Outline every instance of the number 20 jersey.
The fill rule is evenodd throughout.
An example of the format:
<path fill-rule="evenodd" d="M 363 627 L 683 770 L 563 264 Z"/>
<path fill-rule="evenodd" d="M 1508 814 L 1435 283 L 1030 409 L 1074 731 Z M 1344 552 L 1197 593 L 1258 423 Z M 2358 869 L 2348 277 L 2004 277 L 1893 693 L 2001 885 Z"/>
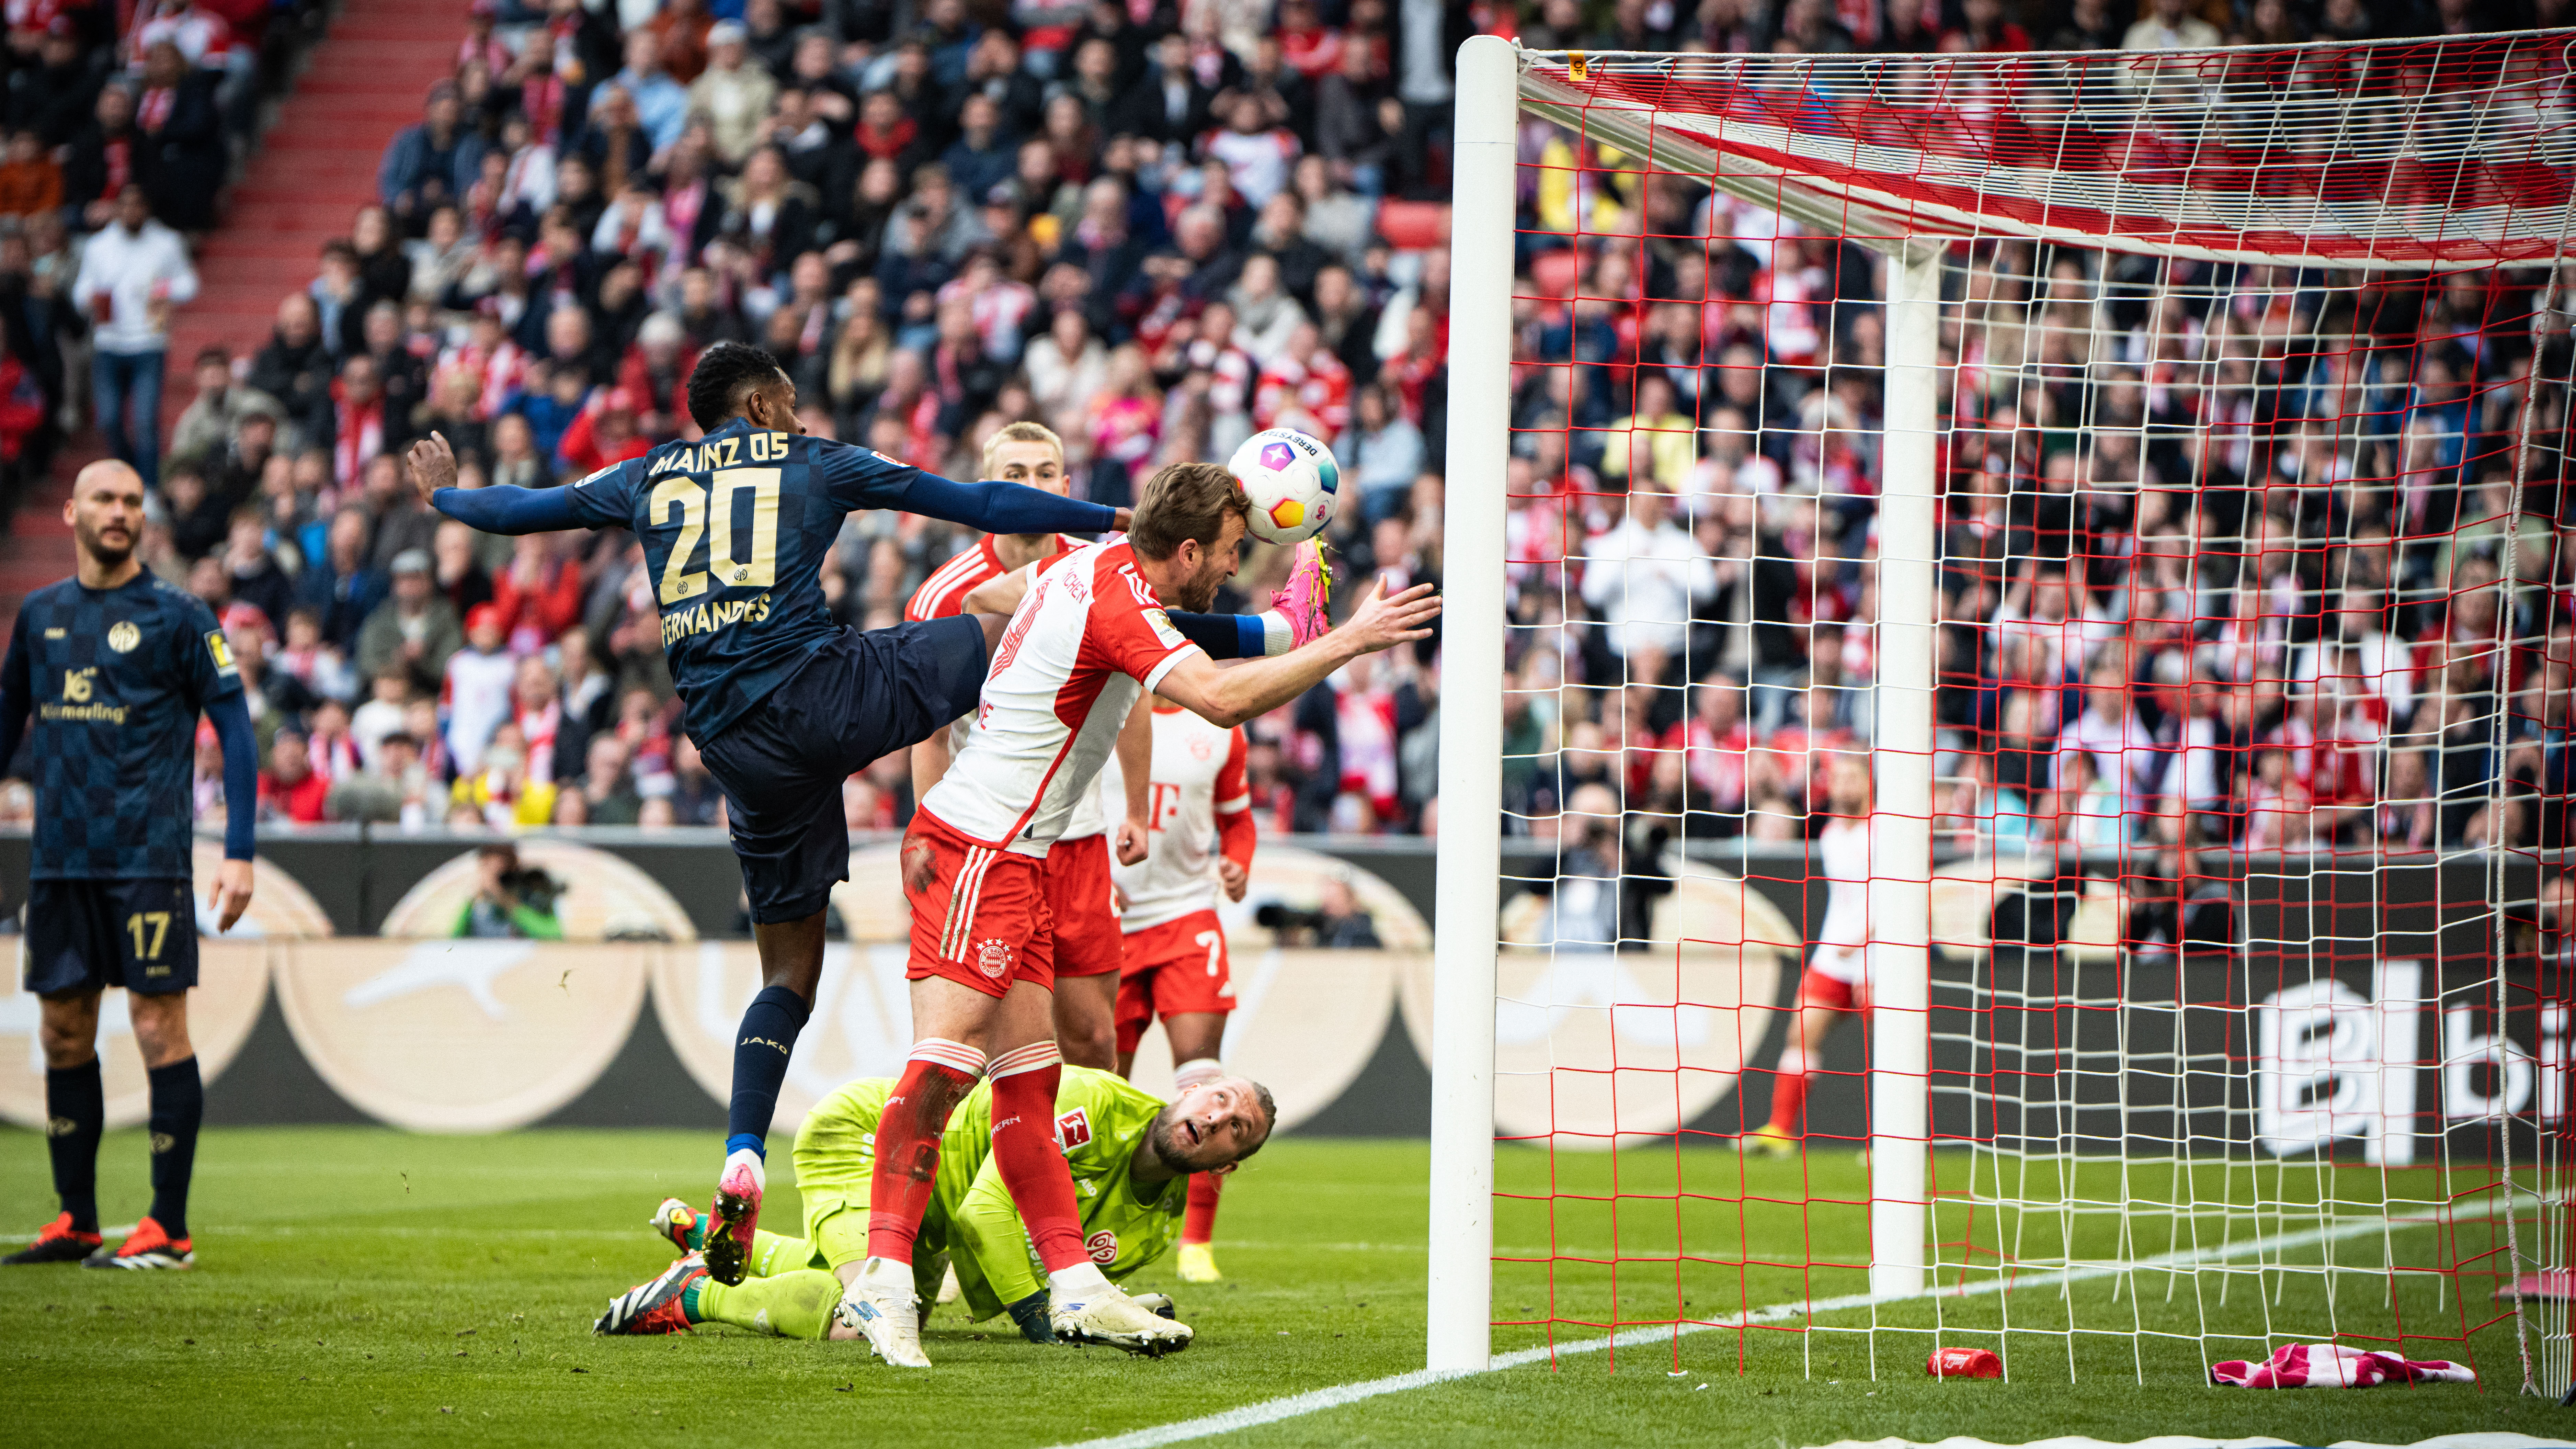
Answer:
<path fill-rule="evenodd" d="M 819 581 L 820 567 L 848 512 L 866 508 L 899 508 L 919 471 L 861 447 L 763 429 L 737 418 L 694 442 L 674 442 L 592 474 L 573 485 L 574 512 L 585 524 L 628 527 L 643 545 L 649 586 L 660 609 L 662 641 L 684 709 L 687 733 L 702 746 L 754 708 L 842 628 L 830 616 Z"/>

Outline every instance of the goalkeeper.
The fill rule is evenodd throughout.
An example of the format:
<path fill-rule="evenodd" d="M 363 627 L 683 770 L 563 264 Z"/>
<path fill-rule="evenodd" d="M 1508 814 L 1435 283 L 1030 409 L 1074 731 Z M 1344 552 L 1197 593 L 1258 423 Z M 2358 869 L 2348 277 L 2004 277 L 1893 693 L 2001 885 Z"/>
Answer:
<path fill-rule="evenodd" d="M 802 1240 L 756 1232 L 745 1282 L 729 1287 L 711 1279 L 697 1250 L 702 1223 L 686 1204 L 668 1200 L 654 1220 L 686 1253 L 662 1275 L 617 1297 L 594 1326 L 600 1334 L 662 1334 L 712 1322 L 792 1338 L 858 1337 L 857 1313 L 872 1305 L 845 1301 L 844 1289 L 866 1262 L 874 1143 L 895 1079 L 863 1078 L 843 1086 L 808 1113 L 795 1141 L 794 1160 L 807 1234 Z M 1067 1065 L 1056 1099 L 1055 1128 L 1081 1203 L 1081 1226 L 1093 1259 L 1109 1279 L 1122 1280 L 1162 1255 L 1180 1234 L 1190 1176 L 1222 1169 L 1257 1152 L 1272 1129 L 1273 1101 L 1268 1089 L 1237 1076 L 1197 1083 L 1170 1104 L 1108 1072 Z M 1031 1342 L 1055 1342 L 1047 1279 L 1035 1264 L 1027 1234 L 993 1155 L 990 1080 L 970 1091 L 945 1127 L 932 1199 L 915 1246 L 916 1311 L 936 1293 L 945 1264 L 953 1265 L 973 1320 L 1006 1311 Z"/>

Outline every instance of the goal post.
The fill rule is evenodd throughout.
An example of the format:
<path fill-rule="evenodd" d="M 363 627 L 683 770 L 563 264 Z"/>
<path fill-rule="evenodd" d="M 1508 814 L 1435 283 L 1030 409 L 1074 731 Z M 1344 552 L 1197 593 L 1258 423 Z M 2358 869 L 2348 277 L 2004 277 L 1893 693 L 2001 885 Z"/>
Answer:
<path fill-rule="evenodd" d="M 2576 352 L 2566 239 L 2576 218 L 2576 31 L 2165 53 L 1856 55 L 1545 53 L 1478 36 L 1457 53 L 1445 425 L 1427 1366 L 1448 1373 L 1597 1334 L 1663 1359 L 1819 1374 L 1915 1372 L 1934 1348 L 1992 1348 L 2009 1374 L 2163 1376 L 2312 1341 L 2467 1361 L 2491 1387 L 2568 1387 L 2576 903 L 2568 878 Z"/>

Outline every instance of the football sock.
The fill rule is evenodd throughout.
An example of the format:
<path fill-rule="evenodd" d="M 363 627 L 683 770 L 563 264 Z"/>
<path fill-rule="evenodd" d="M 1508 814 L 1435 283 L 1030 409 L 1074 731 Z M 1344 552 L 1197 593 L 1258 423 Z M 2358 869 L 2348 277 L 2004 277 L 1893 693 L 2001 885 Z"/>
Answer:
<path fill-rule="evenodd" d="M 941 1138 L 952 1105 L 970 1091 L 985 1067 L 984 1053 L 965 1044 L 933 1038 L 917 1043 L 893 1094 L 889 1096 L 879 1119 L 871 1181 L 868 1256 L 909 1264 L 918 1230 L 934 1192 Z"/>
<path fill-rule="evenodd" d="M 1802 1128 L 1803 1108 L 1809 1085 L 1809 1065 L 1805 1051 L 1792 1047 L 1784 1052 L 1775 1073 L 1771 1112 L 1769 1126 L 1775 1131 L 1797 1136 Z"/>
<path fill-rule="evenodd" d="M 1078 1264 L 1091 1265 L 1080 1227 L 1079 1209 L 1070 1174 L 1054 1134 L 1054 1106 L 1061 1075 L 1061 1057 L 1053 1040 L 1032 1043 L 1001 1055 L 993 1061 L 992 1154 L 1040 1261 L 1051 1273 Z"/>
<path fill-rule="evenodd" d="M 814 1251 L 810 1240 L 755 1230 L 752 1247 L 746 1263 L 746 1277 L 769 1277 L 799 1270 L 811 1266 Z"/>
<path fill-rule="evenodd" d="M 1181 1241 L 1185 1244 L 1206 1245 L 1212 1242 L 1213 1225 L 1216 1217 L 1223 1178 L 1215 1173 L 1202 1172 L 1191 1175 L 1188 1182 L 1186 1207 Z"/>
<path fill-rule="evenodd" d="M 1173 629 L 1217 659 L 1259 658 L 1288 653 L 1293 646 L 1293 635 L 1286 617 L 1273 610 L 1259 615 L 1209 614 L 1174 612 L 1169 615 Z"/>
<path fill-rule="evenodd" d="M 786 986 L 768 986 L 758 993 L 743 1015 L 737 1036 L 728 1113 L 727 1153 L 747 1148 L 765 1155 L 765 1140 L 795 1042 L 811 1012 L 810 1003 Z"/>
<path fill-rule="evenodd" d="M 808 1269 L 754 1279 L 729 1287 L 709 1277 L 699 1279 L 683 1292 L 683 1310 L 691 1323 L 714 1322 L 766 1334 L 795 1339 L 816 1340 L 826 1337 L 833 1320 L 833 1311 L 842 1296 L 842 1285 L 832 1273 Z"/>
<path fill-rule="evenodd" d="M 96 1157 L 104 1120 L 103 1093 L 100 1061 L 96 1056 L 75 1067 L 47 1071 L 47 1142 L 54 1184 L 63 1211 L 71 1214 L 75 1231 L 95 1234 L 99 1229 L 96 1195 Z"/>
<path fill-rule="evenodd" d="M 148 1072 L 152 1199 L 150 1215 L 174 1242 L 189 1237 L 186 1216 L 194 1157 L 203 1114 L 204 1094 L 197 1058 L 193 1056 Z"/>

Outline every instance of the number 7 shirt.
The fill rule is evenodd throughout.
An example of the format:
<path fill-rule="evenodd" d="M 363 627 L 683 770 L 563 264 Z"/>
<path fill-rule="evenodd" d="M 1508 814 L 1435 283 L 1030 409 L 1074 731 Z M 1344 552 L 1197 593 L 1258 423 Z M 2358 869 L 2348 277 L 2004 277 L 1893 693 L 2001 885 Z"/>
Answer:
<path fill-rule="evenodd" d="M 1161 600 L 1139 570 L 1130 546 L 1093 544 L 1044 562 L 994 653 L 967 743 L 919 808 L 969 839 L 1026 856 L 1043 857 L 1066 830 L 1076 805 L 1097 779 L 1136 700 L 1186 658 L 1205 655 L 1173 629 Z"/>

